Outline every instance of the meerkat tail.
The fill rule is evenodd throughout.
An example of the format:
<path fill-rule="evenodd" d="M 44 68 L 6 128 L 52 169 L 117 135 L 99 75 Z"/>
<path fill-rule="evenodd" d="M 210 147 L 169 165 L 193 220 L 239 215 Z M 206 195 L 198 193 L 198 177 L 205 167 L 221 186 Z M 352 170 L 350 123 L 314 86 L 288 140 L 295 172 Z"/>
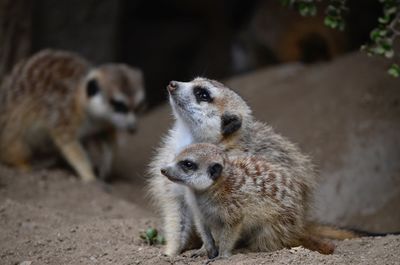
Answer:
<path fill-rule="evenodd" d="M 345 229 L 337 228 L 333 226 L 325 225 L 313 224 L 309 226 L 308 231 L 311 235 L 322 238 L 341 240 L 349 239 L 361 237 L 364 234 Z"/>
<path fill-rule="evenodd" d="M 331 242 L 323 240 L 315 236 L 310 235 L 304 237 L 300 240 L 301 244 L 303 247 L 313 251 L 316 251 L 322 254 L 328 255 L 333 253 L 335 249 L 335 245 Z"/>

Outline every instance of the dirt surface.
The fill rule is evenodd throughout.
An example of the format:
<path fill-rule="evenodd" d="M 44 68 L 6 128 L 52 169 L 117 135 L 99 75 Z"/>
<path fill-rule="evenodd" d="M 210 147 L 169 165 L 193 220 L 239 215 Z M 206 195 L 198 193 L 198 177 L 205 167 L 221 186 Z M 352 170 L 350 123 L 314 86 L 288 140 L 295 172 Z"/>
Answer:
<path fill-rule="evenodd" d="M 377 232 L 400 231 L 399 128 L 400 106 L 399 80 L 394 81 L 385 75 L 383 65 L 378 61 L 369 61 L 359 55 L 351 55 L 329 64 L 306 67 L 291 65 L 262 71 L 230 80 L 229 84 L 239 89 L 254 110 L 256 117 L 272 124 L 277 130 L 296 142 L 308 153 L 312 154 L 324 177 L 316 197 L 315 218 L 328 222 L 345 226 L 353 226 Z M 25 265 L 54 264 L 205 264 L 205 257 L 191 258 L 189 251 L 176 258 L 162 256 L 162 246 L 149 246 L 139 237 L 140 233 L 150 227 L 161 227 L 160 221 L 145 195 L 144 172 L 154 149 L 172 121 L 168 106 L 162 106 L 142 118 L 138 134 L 122 143 L 122 147 L 114 172 L 122 178 L 109 184 L 99 183 L 84 185 L 72 174 L 65 170 L 44 170 L 31 173 L 22 173 L 0 166 L 0 265 L 21 264 Z M 326 256 L 301 248 L 287 249 L 270 253 L 237 253 L 229 259 L 216 261 L 212 264 L 400 264 L 400 236 L 364 238 L 335 242 L 337 249 L 333 255 Z"/>
<path fill-rule="evenodd" d="M 83 185 L 73 176 L 61 171 L 43 171 L 32 174 L 22 174 L 6 168 L 0 168 L 0 258 L 1 264 L 32 264 L 141 264 L 205 264 L 205 257 L 190 258 L 191 251 L 175 258 L 164 257 L 160 246 L 148 246 L 138 235 L 149 226 L 156 227 L 160 225 L 157 219 L 152 213 L 135 203 L 118 198 L 118 189 L 99 183 Z M 301 248 L 287 249 L 271 253 L 239 253 L 228 259 L 213 262 L 213 264 L 400 264 L 400 236 L 386 236 L 388 237 L 366 238 L 337 242 L 335 254 L 326 256 Z"/>

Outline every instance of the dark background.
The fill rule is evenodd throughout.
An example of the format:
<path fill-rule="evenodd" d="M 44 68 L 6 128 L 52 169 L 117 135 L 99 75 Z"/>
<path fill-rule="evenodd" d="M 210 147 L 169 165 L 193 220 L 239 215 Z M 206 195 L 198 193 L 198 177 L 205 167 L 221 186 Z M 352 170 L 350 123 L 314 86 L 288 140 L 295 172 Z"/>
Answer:
<path fill-rule="evenodd" d="M 170 79 L 187 80 L 199 75 L 221 79 L 267 66 L 289 61 L 300 61 L 311 63 L 331 59 L 336 56 L 359 48 L 368 38 L 370 30 L 375 26 L 381 7 L 377 0 L 347 1 L 351 11 L 347 14 L 347 32 L 341 33 L 323 26 L 324 4 L 320 5 L 318 16 L 305 18 L 301 17 L 298 12 L 281 6 L 278 0 L 263 1 L 251 0 L 207 0 L 201 1 L 167 0 L 154 1 L 142 0 L 72 0 L 68 1 L 38 0 L 27 1 L 19 0 L 2 0 L 3 5 L 2 30 L 10 33 L 11 37 L 1 41 L 8 44 L 13 39 L 11 47 L 3 50 L 2 56 L 9 57 L 5 66 L 0 72 L 7 72 L 18 59 L 45 48 L 54 48 L 76 51 L 96 64 L 111 61 L 124 62 L 141 68 L 145 74 L 149 105 L 154 106 L 160 103 L 165 98 L 164 87 Z"/>

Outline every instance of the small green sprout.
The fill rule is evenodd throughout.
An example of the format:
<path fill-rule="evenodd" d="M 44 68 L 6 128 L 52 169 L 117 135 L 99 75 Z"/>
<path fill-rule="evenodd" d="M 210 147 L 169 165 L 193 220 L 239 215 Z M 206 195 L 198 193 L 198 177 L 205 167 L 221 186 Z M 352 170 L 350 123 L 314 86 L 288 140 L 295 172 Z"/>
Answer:
<path fill-rule="evenodd" d="M 158 244 L 162 245 L 165 244 L 165 239 L 162 235 L 158 234 L 158 233 L 157 229 L 150 227 L 146 230 L 147 231 L 141 233 L 140 236 L 141 239 L 145 240 L 148 245 L 153 245 Z"/>
<path fill-rule="evenodd" d="M 390 68 L 388 70 L 388 74 L 392 76 L 397 78 L 398 77 L 400 76 L 400 66 L 397 64 L 392 64 Z"/>

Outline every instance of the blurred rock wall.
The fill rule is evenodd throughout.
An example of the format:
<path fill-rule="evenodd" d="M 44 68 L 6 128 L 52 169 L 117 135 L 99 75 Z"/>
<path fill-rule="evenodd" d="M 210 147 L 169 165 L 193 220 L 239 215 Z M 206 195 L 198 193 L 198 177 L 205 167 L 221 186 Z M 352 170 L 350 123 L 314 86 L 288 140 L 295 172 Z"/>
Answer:
<path fill-rule="evenodd" d="M 116 49 L 118 40 L 119 14 L 120 0 L 106 1 L 108 0 L 87 0 L 83 1 L 75 0 L 63 1 L 41 0 L 34 0 L 33 9 L 33 52 L 45 48 L 52 48 L 70 50 L 80 53 L 83 56 L 96 63 L 114 61 L 116 57 Z"/>

